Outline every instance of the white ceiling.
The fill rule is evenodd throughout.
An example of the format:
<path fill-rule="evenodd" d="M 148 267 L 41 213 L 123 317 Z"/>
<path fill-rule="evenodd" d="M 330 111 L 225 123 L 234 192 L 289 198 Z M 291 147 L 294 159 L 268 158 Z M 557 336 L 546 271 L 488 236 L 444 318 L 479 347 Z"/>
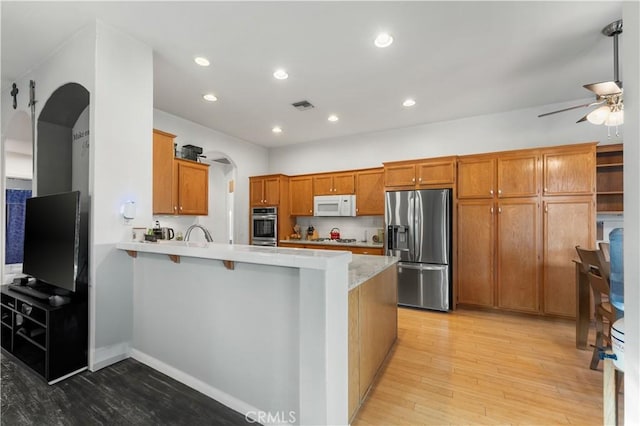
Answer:
<path fill-rule="evenodd" d="M 271 147 L 563 102 L 590 96 L 581 85 L 613 79 L 613 40 L 599 33 L 605 25 L 622 17 L 621 1 L 521 2 L 116 2 L 1 2 L 2 89 L 41 63 L 60 44 L 96 18 L 127 33 L 151 46 L 154 52 L 154 107 L 250 142 Z M 375 48 L 372 41 L 379 31 L 389 31 L 396 41 L 386 49 Z M 308 99 L 316 108 L 300 112 L 289 104 Z M 271 75 L 278 67 L 287 68 L 289 80 L 277 81 Z M 212 62 L 208 68 L 197 67 L 192 59 L 201 54 Z M 219 101 L 210 104 L 200 98 L 206 91 L 215 93 Z M 416 98 L 417 105 L 409 109 L 400 105 L 406 97 Z M 567 113 L 567 120 L 577 120 L 584 111 Z M 326 121 L 329 114 L 336 114 L 341 118 L 336 124 Z M 270 132 L 273 125 L 280 125 L 284 132 L 277 135 Z"/>

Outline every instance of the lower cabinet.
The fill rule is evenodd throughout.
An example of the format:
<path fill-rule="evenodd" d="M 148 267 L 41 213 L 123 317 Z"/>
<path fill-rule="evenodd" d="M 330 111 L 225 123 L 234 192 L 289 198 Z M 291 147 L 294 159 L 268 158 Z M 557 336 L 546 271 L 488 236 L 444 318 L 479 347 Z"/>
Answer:
<path fill-rule="evenodd" d="M 383 255 L 383 247 L 361 247 L 339 246 L 333 245 L 311 244 L 304 244 L 304 242 L 293 242 L 291 243 L 281 242 L 277 244 L 280 247 L 297 248 L 301 248 L 321 250 L 337 250 L 350 251 L 354 254 L 377 255 Z"/>
<path fill-rule="evenodd" d="M 457 208 L 457 274 L 458 286 L 457 291 L 458 303 L 490 307 L 494 305 L 494 235 L 495 229 L 494 208 L 492 200 L 476 200 L 468 201 L 458 201 Z"/>
<path fill-rule="evenodd" d="M 550 198 L 544 201 L 544 263 L 543 282 L 544 300 L 543 313 L 572 318 L 576 317 L 576 299 L 575 266 L 572 261 L 578 257 L 574 246 L 593 247 L 595 240 L 595 203 L 592 196 L 578 197 L 558 197 Z"/>
<path fill-rule="evenodd" d="M 348 364 L 349 371 L 348 390 L 348 402 L 349 418 L 352 419 L 365 398 L 368 391 L 377 373 L 387 356 L 397 337 L 397 267 L 393 265 L 349 292 L 349 332 L 348 349 L 349 353 Z"/>

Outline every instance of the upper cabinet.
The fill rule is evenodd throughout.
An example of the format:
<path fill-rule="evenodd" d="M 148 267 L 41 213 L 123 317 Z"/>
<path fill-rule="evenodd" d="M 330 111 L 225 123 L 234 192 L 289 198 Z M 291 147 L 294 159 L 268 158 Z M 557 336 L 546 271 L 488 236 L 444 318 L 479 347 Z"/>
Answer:
<path fill-rule="evenodd" d="M 469 156 L 458 159 L 458 172 L 457 193 L 458 199 L 474 198 L 478 199 L 485 198 L 493 198 L 496 191 L 496 158 L 483 156 Z"/>
<path fill-rule="evenodd" d="M 338 195 L 355 194 L 355 176 L 353 172 L 341 172 L 339 173 L 331 173 L 315 175 L 313 177 L 313 191 L 314 195 Z"/>
<path fill-rule="evenodd" d="M 153 214 L 177 215 L 208 215 L 208 165 L 187 160 L 174 159 L 174 135 L 154 129 L 153 134 Z"/>
<path fill-rule="evenodd" d="M 267 176 L 250 177 L 250 200 L 251 206 L 276 206 L 280 205 L 281 197 L 281 187 L 285 182 L 287 178 L 283 175 L 271 175 Z"/>
<path fill-rule="evenodd" d="M 188 160 L 176 159 L 174 161 L 175 178 L 174 183 L 175 198 L 177 201 L 177 210 L 179 215 L 208 215 L 208 165 Z"/>
<path fill-rule="evenodd" d="M 153 214 L 177 214 L 177 207 L 173 201 L 173 181 L 174 141 L 175 135 L 154 129 L 153 132 Z"/>
<path fill-rule="evenodd" d="M 608 145 L 598 146 L 596 150 L 596 185 L 597 209 L 598 213 L 623 213 L 623 144 Z"/>
<path fill-rule="evenodd" d="M 309 175 L 304 176 L 290 177 L 290 216 L 313 216 L 313 177 Z"/>
<path fill-rule="evenodd" d="M 356 181 L 356 215 L 384 215 L 384 209 L 385 205 L 384 196 L 384 172 L 382 167 L 374 169 L 358 171 L 355 173 Z"/>
<path fill-rule="evenodd" d="M 547 196 L 562 195 L 592 195 L 595 191 L 595 166 L 596 154 L 595 143 L 582 144 L 566 146 L 555 148 L 547 148 L 543 154 L 543 195 Z"/>
<path fill-rule="evenodd" d="M 514 154 L 510 154 L 498 157 L 497 162 L 497 194 L 499 198 L 520 197 L 533 197 L 539 195 L 539 179 L 540 157 L 536 151 L 524 153 Z"/>
<path fill-rule="evenodd" d="M 455 169 L 456 157 L 443 157 L 440 158 L 384 163 L 384 187 L 391 189 L 407 189 L 437 187 L 448 187 L 454 184 L 455 180 Z"/>

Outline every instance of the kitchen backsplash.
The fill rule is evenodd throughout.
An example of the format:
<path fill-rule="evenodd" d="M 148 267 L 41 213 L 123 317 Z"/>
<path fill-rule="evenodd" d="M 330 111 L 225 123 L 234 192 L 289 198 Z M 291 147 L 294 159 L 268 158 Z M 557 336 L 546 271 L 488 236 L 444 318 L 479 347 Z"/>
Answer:
<path fill-rule="evenodd" d="M 341 238 L 354 238 L 359 241 L 364 241 L 366 231 L 366 235 L 367 241 L 372 241 L 372 236 L 377 234 L 378 230 L 384 227 L 384 217 L 380 216 L 359 216 L 355 217 L 298 217 L 296 222 L 300 227 L 302 235 L 305 235 L 308 227 L 313 226 L 318 232 L 319 237 L 329 238 L 331 229 L 335 228 L 339 228 Z"/>

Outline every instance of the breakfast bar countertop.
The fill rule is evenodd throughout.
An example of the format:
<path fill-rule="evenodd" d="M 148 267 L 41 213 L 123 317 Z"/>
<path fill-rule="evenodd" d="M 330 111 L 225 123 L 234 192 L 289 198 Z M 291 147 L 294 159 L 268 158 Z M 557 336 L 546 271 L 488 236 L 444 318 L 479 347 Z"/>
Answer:
<path fill-rule="evenodd" d="M 398 262 L 398 258 L 390 256 L 368 255 L 362 255 L 352 254 L 352 260 L 349 264 L 349 290 L 352 290 L 376 275 L 395 264 Z"/>

